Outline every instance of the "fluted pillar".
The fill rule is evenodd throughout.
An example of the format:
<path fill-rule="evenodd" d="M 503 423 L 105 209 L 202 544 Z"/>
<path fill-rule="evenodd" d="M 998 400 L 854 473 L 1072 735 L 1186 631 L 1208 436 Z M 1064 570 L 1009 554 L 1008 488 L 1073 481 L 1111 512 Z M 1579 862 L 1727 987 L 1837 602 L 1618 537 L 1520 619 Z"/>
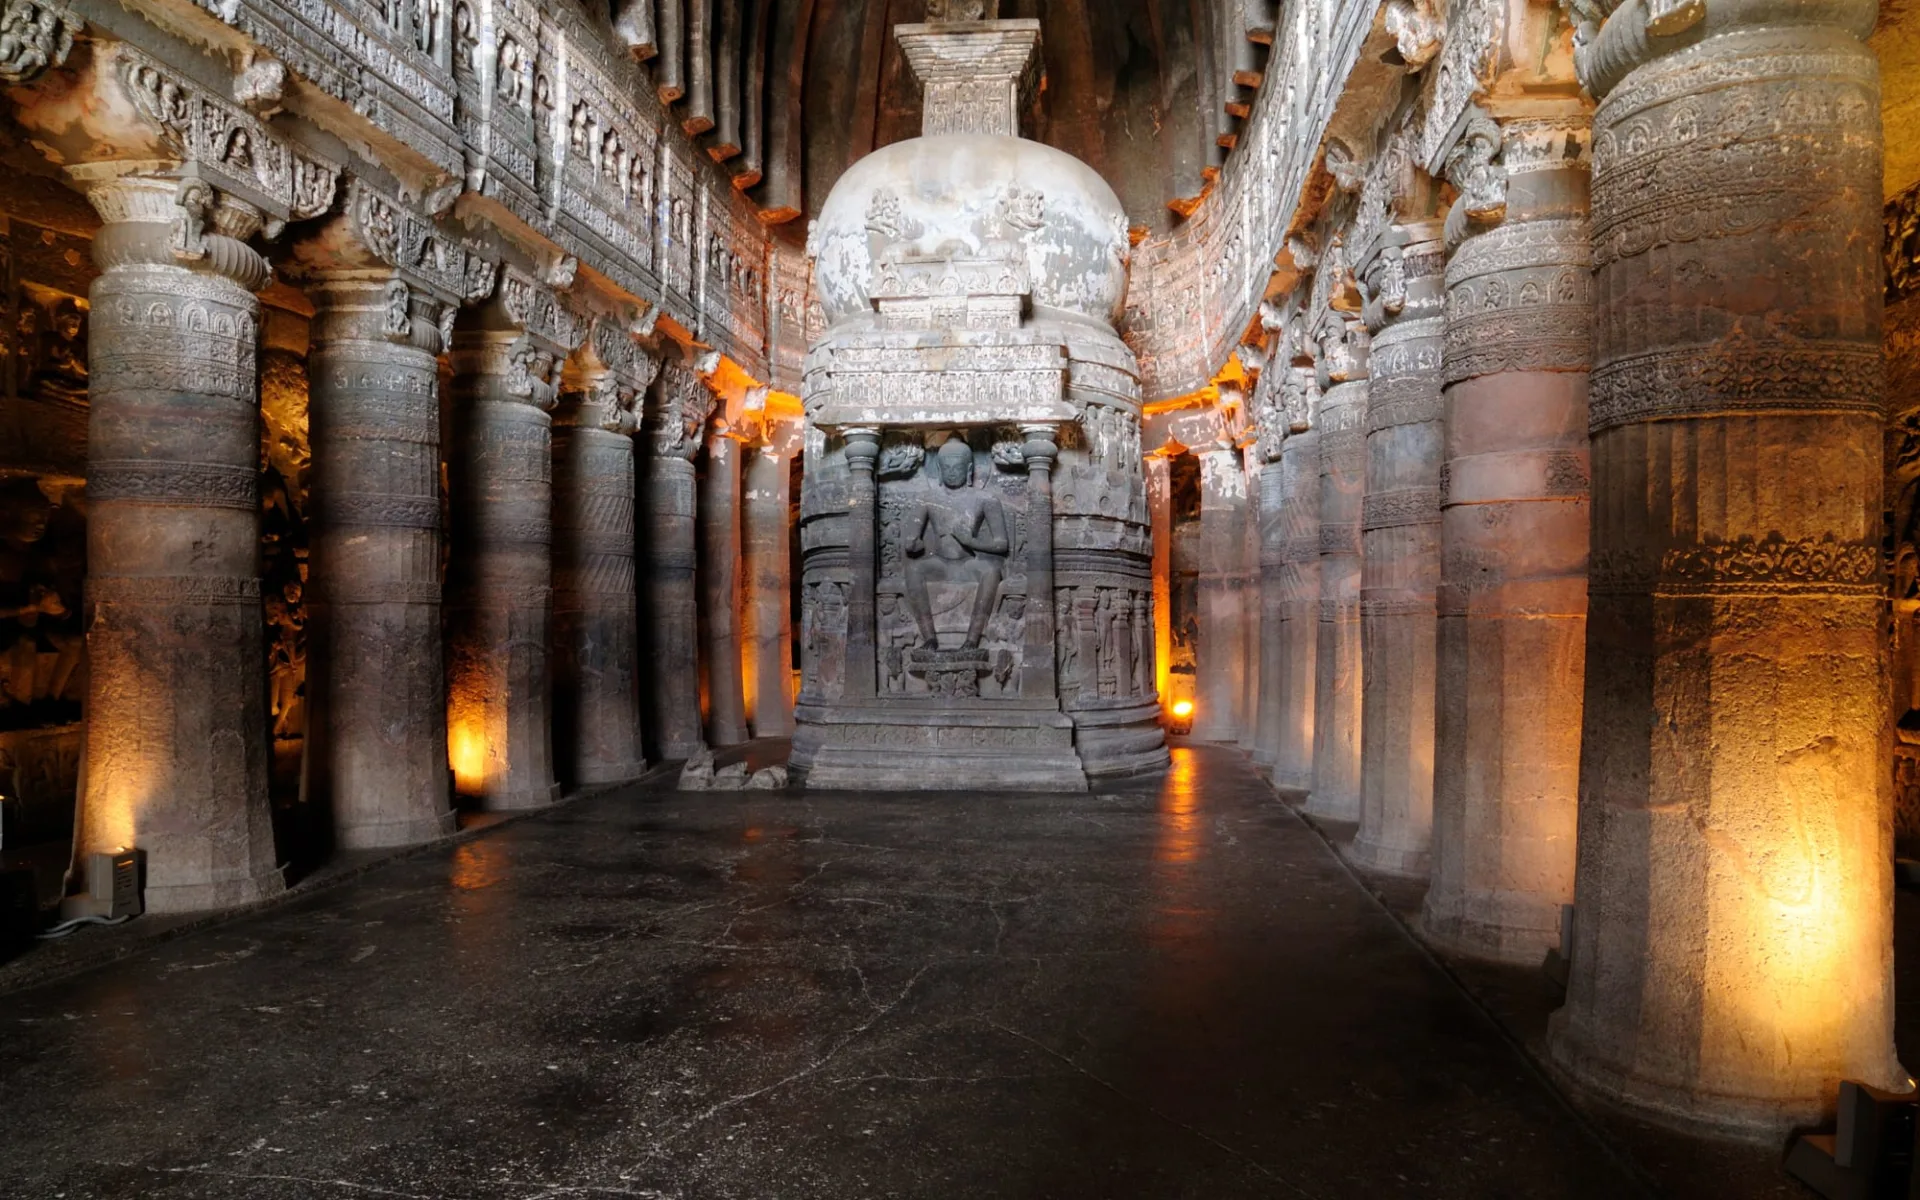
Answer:
<path fill-rule="evenodd" d="M 1228 443 L 1218 443 L 1197 451 L 1201 489 L 1199 617 L 1196 645 L 1196 688 L 1193 736 L 1202 741 L 1236 743 L 1241 735 L 1240 711 L 1245 699 L 1246 652 L 1242 561 L 1247 500 L 1246 480 L 1238 450 Z"/>
<path fill-rule="evenodd" d="M 1584 82 L 1603 97 L 1594 117 L 1592 229 L 1597 337 L 1590 400 L 1593 511 L 1573 953 L 1567 1001 L 1549 1029 L 1550 1059 L 1581 1088 L 1670 1122 L 1768 1139 L 1831 1115 L 1840 1079 L 1908 1087 L 1892 1046 L 1892 886 L 1880 565 L 1880 109 L 1875 60 L 1863 43 L 1877 12 L 1868 0 L 1819 0 L 1799 6 L 1706 5 L 1691 30 L 1646 38 L 1638 5 L 1621 6 L 1582 53 Z"/>
<path fill-rule="evenodd" d="M 1460 243 L 1448 266 L 1446 493 L 1443 500 L 1432 881 L 1424 901 L 1423 934 L 1455 954 L 1534 965 L 1558 942 L 1560 909 L 1572 899 L 1585 624 L 1588 529 L 1587 378 L 1593 316 L 1587 222 L 1587 117 L 1577 101 L 1563 117 L 1516 120 L 1507 126 L 1502 164 L 1504 217 Z"/>
<path fill-rule="evenodd" d="M 639 537 L 644 546 L 647 624 L 643 630 L 649 750 L 658 759 L 684 759 L 704 749 L 699 688 L 696 497 L 694 457 L 700 449 L 702 433 L 714 404 L 713 396 L 690 366 L 671 353 L 662 365 L 654 398 L 646 410 L 641 486 L 645 522 Z"/>
<path fill-rule="evenodd" d="M 1436 222 L 1394 227 L 1390 236 L 1396 242 L 1367 265 L 1373 332 L 1367 424 L 1366 494 L 1361 515 L 1364 563 L 1360 597 L 1363 659 L 1362 797 L 1359 829 L 1347 855 L 1360 868 L 1420 878 L 1428 873 L 1432 815 L 1437 590 L 1439 579 L 1440 474 L 1443 462 L 1441 393 L 1445 248 Z"/>
<path fill-rule="evenodd" d="M 635 779 L 645 772 L 638 683 L 640 662 L 635 563 L 635 473 L 633 434 L 639 424 L 635 403 L 658 367 L 621 330 L 604 321 L 596 325 L 591 339 L 569 362 L 553 427 L 554 540 L 554 738 L 559 777 L 568 784 L 605 784 Z"/>
<path fill-rule="evenodd" d="M 790 737 L 794 731 L 794 689 L 791 596 L 791 472 L 794 453 L 799 449 L 800 431 L 797 420 L 771 424 L 764 441 L 752 448 L 744 473 L 743 492 L 744 559 L 747 579 L 746 676 L 749 687 L 750 724 L 754 737 Z"/>
<path fill-rule="evenodd" d="M 1312 789 L 1304 810 L 1313 815 L 1340 821 L 1358 821 L 1360 810 L 1362 690 L 1363 675 L 1359 598 L 1362 568 L 1360 522 L 1365 486 L 1365 428 L 1369 389 L 1366 377 L 1366 334 L 1360 323 L 1332 313 L 1323 336 L 1322 370 L 1328 384 L 1320 409 L 1318 558 L 1320 579 L 1317 603 Z"/>
<path fill-rule="evenodd" d="M 699 575 L 703 637 L 705 641 L 708 743 L 714 747 L 740 744 L 748 740 L 742 664 L 741 625 L 741 492 L 743 444 L 732 432 L 716 432 L 707 438 L 706 469 L 702 481 L 698 518 L 702 553 Z"/>
<path fill-rule="evenodd" d="M 442 301 L 411 287 L 389 266 L 342 267 L 313 274 L 305 288 L 316 309 L 311 328 L 309 417 L 312 463 L 307 672 L 309 795 L 331 811 L 338 845 L 349 848 L 407 845 L 452 831 L 448 773 L 446 681 L 442 649 L 439 354 Z"/>
<path fill-rule="evenodd" d="M 1277 508 L 1278 593 L 1273 626 L 1266 636 L 1275 644 L 1279 662 L 1273 681 L 1277 694 L 1272 706 L 1278 714 L 1271 778 L 1276 787 L 1302 792 L 1312 789 L 1315 716 L 1315 669 L 1320 582 L 1320 433 L 1317 425 L 1319 393 L 1309 369 L 1293 368 L 1288 432 L 1280 448 Z"/>
<path fill-rule="evenodd" d="M 502 284 L 502 299 L 464 321 L 453 337 L 453 443 L 449 457 L 453 523 L 449 583 L 449 740 L 456 787 L 491 811 L 539 807 L 558 798 L 551 725 L 552 489 L 551 411 L 557 399 L 555 365 L 584 336 L 584 327 L 529 281 L 509 272 Z"/>
<path fill-rule="evenodd" d="M 261 227 L 260 211 L 189 180 L 119 173 L 116 164 L 72 169 L 105 223 L 92 242 L 99 275 L 90 287 L 89 367 L 86 760 L 76 847 L 83 853 L 132 846 L 145 852 L 145 907 L 154 913 L 203 910 L 251 902 L 283 890 L 268 804 L 269 755 L 264 632 L 259 587 L 257 296 L 269 277 L 265 261 L 244 241 Z"/>

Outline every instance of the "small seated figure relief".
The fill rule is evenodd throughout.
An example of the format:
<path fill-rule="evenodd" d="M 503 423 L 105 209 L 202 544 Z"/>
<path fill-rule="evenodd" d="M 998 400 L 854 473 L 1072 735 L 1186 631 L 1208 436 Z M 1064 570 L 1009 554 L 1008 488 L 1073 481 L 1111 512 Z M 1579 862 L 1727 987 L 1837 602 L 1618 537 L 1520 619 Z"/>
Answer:
<path fill-rule="evenodd" d="M 930 585 L 937 583 L 974 583 L 976 591 L 968 632 L 959 650 L 978 650 L 997 603 L 1010 544 L 1005 514 L 998 498 L 986 490 L 973 487 L 973 452 L 964 440 L 954 437 L 942 444 L 936 455 L 940 486 L 926 491 L 908 512 L 902 531 L 906 559 L 904 571 L 907 599 L 925 649 L 937 648 Z"/>

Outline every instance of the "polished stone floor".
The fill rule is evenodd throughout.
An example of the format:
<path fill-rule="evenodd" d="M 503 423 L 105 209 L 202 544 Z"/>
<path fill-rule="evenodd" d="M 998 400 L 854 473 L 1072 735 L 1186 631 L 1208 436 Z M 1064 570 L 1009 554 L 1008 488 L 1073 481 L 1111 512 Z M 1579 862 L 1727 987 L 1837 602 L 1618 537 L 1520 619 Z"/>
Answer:
<path fill-rule="evenodd" d="M 132 947 L 119 961 L 0 996 L 0 1197 L 306 1198 L 727 1197 L 1304 1197 L 1619 1198 L 1648 1194 L 1645 1171 L 1605 1131 L 1562 1101 L 1503 1032 L 1234 750 L 1179 748 L 1171 775 L 1087 796 L 696 794 L 630 789 L 586 799 L 384 864 L 241 918 Z"/>

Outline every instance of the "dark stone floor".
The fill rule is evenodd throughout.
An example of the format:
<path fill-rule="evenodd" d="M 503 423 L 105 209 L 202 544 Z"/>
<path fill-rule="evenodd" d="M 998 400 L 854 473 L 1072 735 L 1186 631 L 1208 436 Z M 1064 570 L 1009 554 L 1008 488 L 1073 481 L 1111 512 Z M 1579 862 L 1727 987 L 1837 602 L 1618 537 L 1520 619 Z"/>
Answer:
<path fill-rule="evenodd" d="M 232 921 L 140 943 L 108 965 L 0 996 L 0 1196 L 205 1198 L 912 1197 L 1306 1197 L 1617 1198 L 1645 1195 L 1665 1167 L 1565 1103 L 1459 982 L 1414 944 L 1397 920 L 1233 751 L 1180 748 L 1170 776 L 1086 796 L 690 794 L 634 789 L 598 796 L 380 865 Z M 84 937 L 130 938 L 141 923 Z"/>

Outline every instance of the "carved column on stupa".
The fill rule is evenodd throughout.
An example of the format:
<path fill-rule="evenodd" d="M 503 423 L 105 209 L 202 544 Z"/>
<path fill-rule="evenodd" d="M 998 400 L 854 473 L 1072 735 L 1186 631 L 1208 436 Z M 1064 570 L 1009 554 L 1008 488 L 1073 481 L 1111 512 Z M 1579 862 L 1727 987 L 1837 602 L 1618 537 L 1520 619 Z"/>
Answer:
<path fill-rule="evenodd" d="M 1239 450 L 1228 439 L 1195 449 L 1200 469 L 1200 564 L 1198 584 L 1198 629 L 1196 640 L 1194 738 L 1205 742 L 1234 743 L 1241 738 L 1241 711 L 1245 697 L 1244 672 L 1249 669 L 1244 611 L 1243 561 L 1248 500 L 1245 474 Z"/>
<path fill-rule="evenodd" d="M 791 481 L 793 461 L 801 446 L 800 422 L 792 419 L 778 420 L 765 418 L 758 440 L 750 447 L 743 481 L 743 539 L 747 589 L 745 644 L 749 661 L 746 673 L 750 691 L 750 723 L 754 737 L 791 737 L 794 705 L 791 581 Z"/>
<path fill-rule="evenodd" d="M 349 848 L 410 845 L 451 831 L 442 621 L 439 362 L 459 306 L 493 293 L 497 269 L 380 190 L 356 180 L 348 192 L 347 211 L 295 246 L 288 268 L 314 304 L 309 355 L 309 413 L 312 465 L 307 676 L 309 795 L 333 817 L 337 844 Z"/>
<path fill-rule="evenodd" d="M 1872 0 L 1822 0 L 1791 6 L 1728 2 L 1642 6 L 1577 10 L 1576 54 L 1584 84 L 1601 100 L 1593 119 L 1592 236 L 1597 337 L 1590 395 L 1592 538 L 1571 980 L 1547 1040 L 1552 1063 L 1582 1089 L 1673 1123 L 1767 1139 L 1831 1119 L 1840 1080 L 1909 1089 L 1893 1047 L 1891 818 L 1885 737 L 1884 587 L 1881 570 L 1881 146 Z"/>
<path fill-rule="evenodd" d="M 747 453 L 742 433 L 717 421 L 706 437 L 706 454 L 700 492 L 698 522 L 701 547 L 700 583 L 702 631 L 705 647 L 707 708 L 706 737 L 711 747 L 733 746 L 749 740 L 744 687 L 742 641 L 743 596 L 741 570 L 741 523 L 742 461 Z"/>
<path fill-rule="evenodd" d="M 259 299 L 271 271 L 249 240 L 327 211 L 337 194 L 338 168 L 286 143 L 250 113 L 124 43 L 100 40 L 72 83 L 16 97 L 18 119 L 85 192 L 104 223 L 92 241 L 99 274 L 90 287 L 86 632 L 88 663 L 84 775 L 75 848 L 82 853 L 133 847 L 145 852 L 144 905 L 153 912 L 204 910 L 254 901 L 283 889 L 268 804 L 269 739 L 263 620 L 259 581 Z"/>
<path fill-rule="evenodd" d="M 514 268 L 506 268 L 494 302 L 463 315 L 452 339 L 454 431 L 449 457 L 453 528 L 449 578 L 449 740 L 456 787 L 491 811 L 548 805 L 560 794 L 553 763 L 550 642 L 553 576 L 552 410 L 557 400 L 556 368 L 586 337 L 587 325 L 545 285 Z"/>
<path fill-rule="evenodd" d="M 1572 899 L 1585 626 L 1588 530 L 1587 386 L 1593 318 L 1587 221 L 1589 117 L 1582 101 L 1532 100 L 1507 120 L 1475 116 L 1451 157 L 1453 183 L 1461 190 L 1448 221 L 1448 240 L 1457 244 L 1448 267 L 1446 482 L 1443 510 L 1435 748 L 1433 869 L 1422 920 L 1423 936 L 1455 953 L 1532 965 L 1559 942 L 1560 907 Z"/>
<path fill-rule="evenodd" d="M 1435 660 L 1442 446 L 1442 358 L 1445 250 L 1439 221 L 1390 225 L 1362 270 L 1368 293 L 1367 321 L 1372 328 L 1365 494 L 1362 513 L 1363 573 L 1360 594 L 1364 680 L 1360 827 L 1347 855 L 1363 869 L 1413 877 L 1426 876 L 1431 832 Z"/>
<path fill-rule="evenodd" d="M 1363 322 L 1347 312 L 1329 310 L 1322 315 L 1316 330 L 1321 346 L 1319 377 L 1324 388 L 1320 409 L 1317 545 L 1319 557 L 1312 779 L 1306 813 L 1333 820 L 1358 821 L 1360 811 L 1363 662 L 1360 625 L 1361 547 L 1360 521 L 1366 484 L 1366 425 L 1369 389 L 1367 333 Z"/>
<path fill-rule="evenodd" d="M 1320 590 L 1320 432 L 1317 424 L 1319 389 L 1312 366 L 1283 362 L 1268 369 L 1287 371 L 1280 383 L 1280 414 L 1285 422 L 1285 436 L 1280 446 L 1276 533 L 1278 588 L 1272 629 L 1266 635 L 1275 644 L 1280 662 L 1272 678 L 1278 694 L 1271 706 L 1278 715 L 1271 777 L 1276 787 L 1304 793 L 1313 787 L 1317 631 Z"/>
<path fill-rule="evenodd" d="M 698 636 L 696 458 L 716 402 L 713 394 L 681 354 L 670 352 L 665 358 L 644 416 L 640 491 L 646 520 L 640 533 L 646 574 L 644 644 L 647 649 L 647 723 L 650 752 L 658 759 L 683 760 L 705 749 L 700 704 Z"/>
<path fill-rule="evenodd" d="M 633 339 L 630 320 L 604 317 L 594 320 L 589 338 L 566 363 L 553 426 L 554 603 L 553 608 L 553 699 L 555 756 L 560 780 L 570 784 L 604 784 L 636 779 L 645 771 L 639 689 L 641 654 L 637 621 L 634 434 L 639 427 L 638 400 L 659 372 L 658 361 Z"/>

